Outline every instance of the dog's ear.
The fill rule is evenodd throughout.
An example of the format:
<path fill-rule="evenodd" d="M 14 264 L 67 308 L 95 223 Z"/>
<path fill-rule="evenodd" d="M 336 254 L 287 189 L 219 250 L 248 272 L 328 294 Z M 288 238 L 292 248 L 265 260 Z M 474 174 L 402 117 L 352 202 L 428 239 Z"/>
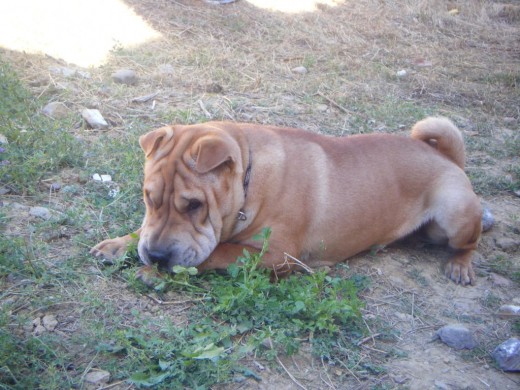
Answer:
<path fill-rule="evenodd" d="M 168 142 L 173 136 L 173 129 L 171 126 L 167 126 L 155 130 L 150 132 L 143 135 L 139 138 L 139 143 L 145 154 L 147 158 L 151 156 L 159 147 L 162 143 Z"/>
<path fill-rule="evenodd" d="M 205 173 L 217 168 L 223 164 L 234 164 L 238 159 L 240 155 L 240 150 L 235 141 L 232 138 L 210 135 L 199 139 L 193 146 L 193 148 L 196 164 L 195 169 L 200 173 Z"/>

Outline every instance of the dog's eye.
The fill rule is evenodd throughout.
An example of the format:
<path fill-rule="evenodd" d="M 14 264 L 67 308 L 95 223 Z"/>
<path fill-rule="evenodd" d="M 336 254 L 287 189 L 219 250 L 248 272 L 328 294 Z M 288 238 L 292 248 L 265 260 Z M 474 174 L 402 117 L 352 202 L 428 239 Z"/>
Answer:
<path fill-rule="evenodd" d="M 202 206 L 202 202 L 196 199 L 190 199 L 186 210 L 188 211 L 188 212 L 197 210 L 198 209 Z"/>

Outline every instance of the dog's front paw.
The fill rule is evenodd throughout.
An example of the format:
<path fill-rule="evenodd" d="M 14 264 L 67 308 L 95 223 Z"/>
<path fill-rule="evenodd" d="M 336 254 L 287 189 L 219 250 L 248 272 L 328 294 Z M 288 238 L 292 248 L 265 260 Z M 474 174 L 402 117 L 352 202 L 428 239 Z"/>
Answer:
<path fill-rule="evenodd" d="M 96 245 L 90 250 L 90 254 L 96 257 L 101 258 L 112 261 L 124 255 L 128 247 L 128 243 L 126 239 L 122 237 L 117 238 L 104 240 Z"/>
<path fill-rule="evenodd" d="M 460 263 L 454 260 L 447 262 L 445 269 L 446 276 L 456 283 L 464 286 L 467 285 L 476 285 L 476 277 L 471 264 Z"/>

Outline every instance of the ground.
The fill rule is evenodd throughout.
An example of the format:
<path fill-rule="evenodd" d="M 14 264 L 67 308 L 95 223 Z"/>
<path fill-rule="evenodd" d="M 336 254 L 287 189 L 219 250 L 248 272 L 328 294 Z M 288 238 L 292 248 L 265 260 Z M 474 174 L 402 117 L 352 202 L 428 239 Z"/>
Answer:
<path fill-rule="evenodd" d="M 52 332 L 75 361 L 69 360 L 65 376 L 79 387 L 85 386 L 84 378 L 93 367 L 110 371 L 113 378 L 104 388 L 128 388 L 126 373 L 109 367 L 90 343 L 107 328 L 127 331 L 139 329 L 141 321 L 169 318 L 177 327 L 190 322 L 187 312 L 202 304 L 192 295 L 170 291 L 166 304 L 152 292 L 129 286 L 135 263 L 128 269 L 108 268 L 86 254 L 97 241 L 136 229 L 141 219 L 140 183 L 143 158 L 137 144 L 137 136 L 162 124 L 223 120 L 242 121 L 298 127 L 332 136 L 379 132 L 405 134 L 416 121 L 430 114 L 450 117 L 463 132 L 467 148 L 466 171 L 483 203 L 494 215 L 494 227 L 483 235 L 474 261 L 478 278 L 477 286 L 461 287 L 444 277 L 441 266 L 451 254 L 413 237 L 373 253 L 364 253 L 346 261 L 349 267 L 329 270 L 335 276 L 365 275 L 371 282 L 362 290 L 364 334 L 355 351 L 345 352 L 345 363 L 335 363 L 313 356 L 306 341 L 295 356 L 280 355 L 271 363 L 251 355 L 242 362 L 263 380 L 246 378 L 213 386 L 219 389 L 341 389 L 398 388 L 421 389 L 515 389 L 520 385 L 518 374 L 503 373 L 489 356 L 498 344 L 519 333 L 518 319 L 503 320 L 495 314 L 502 304 L 520 305 L 520 110 L 520 7 L 515 2 L 449 1 L 325 1 L 303 11 L 289 10 L 290 2 L 278 1 L 279 10 L 263 8 L 244 0 L 219 6 L 202 1 L 125 0 L 122 4 L 155 31 L 147 42 L 136 45 L 114 42 L 103 64 L 81 65 L 63 56 L 0 48 L 0 58 L 9 64 L 41 105 L 57 100 L 66 104 L 69 113 L 55 123 L 79 143 L 80 162 L 57 164 L 37 177 L 30 189 L 2 178 L 1 209 L 3 236 L 20 244 L 28 265 L 38 271 L 29 278 L 1 269 L 3 318 L 0 322 L 22 341 L 35 334 L 35 324 L 17 325 L 20 315 L 30 321 L 50 314 L 58 321 Z M 451 323 L 462 323 L 473 333 L 479 347 L 458 352 L 432 338 L 438 328 Z M 80 119 L 83 108 L 98 108 L 109 124 L 108 130 L 92 130 Z M 77 39 L 97 36 L 96 19 L 76 19 Z M 136 85 L 116 84 L 110 76 L 120 68 L 134 69 L 138 79 Z M 58 217 L 48 222 L 30 213 L 33 206 L 44 206 Z M 16 388 L 16 382 L 9 382 L 5 363 L 0 372 L 0 388 Z M 105 184 L 91 180 L 93 173 L 111 174 L 113 183 Z M 23 131 L 34 132 L 32 117 Z M 66 153 L 58 139 L 55 153 Z M 74 30 L 60 33 L 76 37 Z M 111 198 L 109 190 L 120 191 Z M 61 370 L 49 365 L 46 370 Z"/>

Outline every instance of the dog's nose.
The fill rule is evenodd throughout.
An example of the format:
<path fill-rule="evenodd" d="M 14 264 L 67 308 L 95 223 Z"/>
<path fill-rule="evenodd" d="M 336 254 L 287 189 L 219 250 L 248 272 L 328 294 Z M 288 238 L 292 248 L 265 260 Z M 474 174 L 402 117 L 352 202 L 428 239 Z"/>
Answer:
<path fill-rule="evenodd" d="M 149 253 L 148 251 L 148 256 L 151 262 L 155 264 L 158 264 L 159 268 L 167 268 L 169 264 L 170 256 L 171 258 L 170 253 L 163 252 L 157 251 L 150 251 Z"/>

